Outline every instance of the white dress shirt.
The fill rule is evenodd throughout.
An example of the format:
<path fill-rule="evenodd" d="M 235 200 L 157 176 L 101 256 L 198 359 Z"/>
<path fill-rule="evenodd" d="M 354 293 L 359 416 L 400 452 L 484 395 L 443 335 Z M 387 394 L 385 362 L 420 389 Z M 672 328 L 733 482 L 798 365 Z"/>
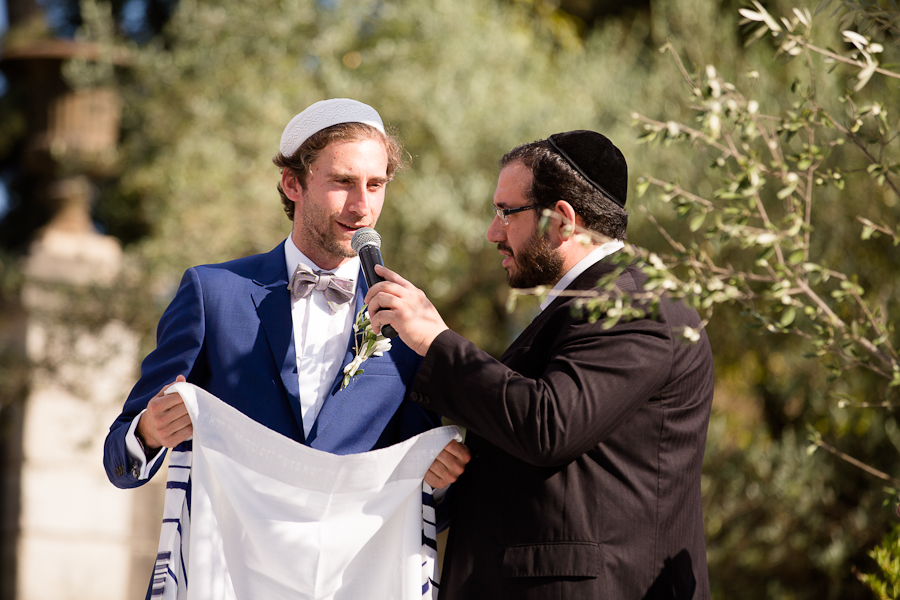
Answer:
<path fill-rule="evenodd" d="M 335 312 L 329 307 L 323 293 L 314 290 L 307 297 L 300 299 L 291 297 L 291 315 L 294 334 L 300 400 L 304 434 L 308 435 L 341 366 L 355 318 L 355 298 L 344 304 Z M 133 464 L 132 472 L 137 479 L 146 479 L 155 463 L 164 454 L 159 451 L 149 463 L 134 433 L 143 411 L 133 421 L 126 435 L 126 448 Z M 289 235 L 284 245 L 288 282 L 300 261 L 314 270 L 322 270 L 299 250 Z M 354 290 L 360 267 L 357 256 L 330 272 L 339 277 L 354 281 Z"/>
<path fill-rule="evenodd" d="M 599 261 L 624 247 L 624 242 L 617 240 L 613 240 L 599 246 L 573 266 L 570 270 L 565 273 L 540 304 L 541 312 L 581 274 Z"/>
<path fill-rule="evenodd" d="M 314 291 L 305 298 L 299 299 L 292 297 L 292 317 L 304 434 L 308 435 L 341 366 L 355 317 L 355 298 L 339 306 L 338 312 L 333 312 L 328 305 L 323 293 Z M 289 280 L 299 263 L 303 263 L 315 270 L 322 270 L 298 250 L 290 236 L 284 245 Z M 330 272 L 339 277 L 355 281 L 359 274 L 359 258 L 355 257 Z"/>

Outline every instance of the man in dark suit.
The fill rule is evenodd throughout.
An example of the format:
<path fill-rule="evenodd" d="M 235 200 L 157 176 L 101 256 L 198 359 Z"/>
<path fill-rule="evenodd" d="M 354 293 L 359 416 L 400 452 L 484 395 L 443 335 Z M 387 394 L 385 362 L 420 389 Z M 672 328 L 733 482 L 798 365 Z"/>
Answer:
<path fill-rule="evenodd" d="M 293 225 L 291 235 L 269 253 L 189 269 L 159 324 L 156 349 L 144 360 L 140 377 L 105 440 L 104 464 L 111 483 L 125 489 L 144 484 L 161 466 L 162 449 L 190 443 L 191 423 L 179 394 L 165 394 L 170 383 L 186 380 L 203 388 L 260 423 L 296 441 L 335 454 L 358 453 L 394 444 L 441 424 L 438 416 L 405 397 L 421 359 L 397 338 L 389 351 L 363 362 L 364 371 L 343 389 L 344 368 L 354 357 L 352 326 L 367 290 L 350 238 L 359 227 L 373 227 L 382 209 L 386 186 L 401 163 L 399 142 L 385 131 L 379 114 L 369 106 L 346 98 L 318 102 L 295 117 L 286 127 L 275 163 L 283 170 L 279 187 L 285 211 Z M 453 441 L 435 462 L 425 480 L 435 488 L 445 487 L 457 477 L 469 455 L 465 447 Z"/>
<path fill-rule="evenodd" d="M 472 461 L 454 487 L 454 521 L 445 555 L 441 599 L 575 599 L 710 598 L 701 507 L 700 476 L 713 391 L 712 355 L 697 312 L 663 296 L 656 312 L 604 328 L 602 317 L 592 322 L 575 305 L 578 294 L 592 290 L 598 280 L 615 269 L 605 258 L 624 246 L 626 222 L 627 165 L 620 151 L 600 133 L 574 130 L 516 148 L 504 157 L 494 201 L 496 214 L 486 236 L 501 252 L 511 287 L 552 286 L 539 314 L 498 361 L 449 329 L 423 293 L 388 269 L 377 269 L 388 281 L 374 285 L 367 295 L 376 329 L 390 322 L 404 341 L 424 359 L 411 389 L 412 399 L 466 427 Z M 617 288 L 626 293 L 642 292 L 645 275 L 631 265 L 618 277 Z M 539 226 L 542 210 L 551 212 L 546 229 Z M 589 242 L 572 224 L 596 234 Z"/>

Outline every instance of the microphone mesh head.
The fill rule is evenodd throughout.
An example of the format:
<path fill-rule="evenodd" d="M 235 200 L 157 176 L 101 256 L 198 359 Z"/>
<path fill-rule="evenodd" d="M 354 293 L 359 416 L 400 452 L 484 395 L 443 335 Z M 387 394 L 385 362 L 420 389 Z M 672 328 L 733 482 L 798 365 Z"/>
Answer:
<path fill-rule="evenodd" d="M 352 237 L 351 242 L 351 246 L 354 252 L 358 253 L 364 247 L 368 245 L 372 245 L 379 249 L 381 245 L 381 236 L 373 229 L 368 227 L 364 227 L 357 230 Z"/>

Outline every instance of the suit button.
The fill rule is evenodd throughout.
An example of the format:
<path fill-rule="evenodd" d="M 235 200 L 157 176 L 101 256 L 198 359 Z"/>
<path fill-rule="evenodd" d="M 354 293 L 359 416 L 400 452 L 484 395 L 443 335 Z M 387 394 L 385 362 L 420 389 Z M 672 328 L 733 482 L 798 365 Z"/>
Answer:
<path fill-rule="evenodd" d="M 411 392 L 410 395 L 411 400 L 424 405 L 428 405 L 430 403 L 430 399 L 425 395 L 418 392 Z"/>

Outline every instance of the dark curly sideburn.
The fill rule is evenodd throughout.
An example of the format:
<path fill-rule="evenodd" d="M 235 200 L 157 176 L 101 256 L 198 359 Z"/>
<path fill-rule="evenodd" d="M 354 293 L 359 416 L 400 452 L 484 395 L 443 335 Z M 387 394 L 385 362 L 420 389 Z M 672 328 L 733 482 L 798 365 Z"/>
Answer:
<path fill-rule="evenodd" d="M 582 220 L 585 228 L 599 233 L 610 238 L 625 241 L 628 217 L 626 211 L 584 180 L 553 148 L 547 140 L 540 140 L 517 146 L 501 158 L 500 163 L 501 168 L 515 162 L 521 162 L 533 173 L 533 182 L 528 194 L 530 202 L 542 207 L 553 207 L 557 201 L 567 201 Z"/>
<path fill-rule="evenodd" d="M 370 139 L 382 141 L 386 148 L 388 160 L 387 175 L 389 181 L 393 178 L 396 172 L 405 166 L 401 142 L 395 133 L 390 128 L 385 135 L 372 126 L 361 123 L 342 123 L 324 129 L 310 136 L 291 157 L 286 157 L 280 152 L 272 160 L 282 173 L 287 168 L 297 178 L 301 186 L 306 190 L 306 177 L 312 165 L 324 149 L 333 142 L 338 141 L 344 142 L 361 141 Z M 293 223 L 295 204 L 285 194 L 280 180 L 277 185 L 285 214 Z"/>

